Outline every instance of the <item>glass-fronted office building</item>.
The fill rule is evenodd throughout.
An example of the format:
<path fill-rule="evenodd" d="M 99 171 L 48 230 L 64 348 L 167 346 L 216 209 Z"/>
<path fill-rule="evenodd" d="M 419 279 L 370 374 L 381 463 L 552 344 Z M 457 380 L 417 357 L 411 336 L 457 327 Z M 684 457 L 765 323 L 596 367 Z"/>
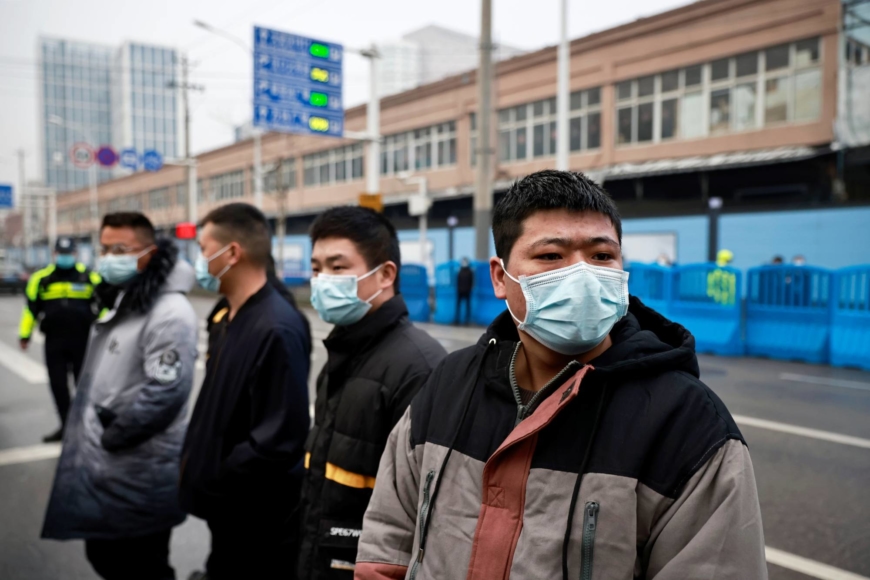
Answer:
<path fill-rule="evenodd" d="M 177 53 L 172 49 L 126 42 L 119 48 L 62 39 L 42 38 L 39 43 L 43 178 L 46 185 L 60 192 L 88 187 L 90 171 L 75 166 L 71 158 L 71 151 L 76 142 L 85 142 L 96 148 L 109 144 L 117 151 L 130 147 L 140 152 L 154 148 L 166 158 L 179 156 L 178 94 L 171 84 L 176 81 Z M 118 175 L 122 170 L 100 168 L 96 174 L 99 182 Z"/>

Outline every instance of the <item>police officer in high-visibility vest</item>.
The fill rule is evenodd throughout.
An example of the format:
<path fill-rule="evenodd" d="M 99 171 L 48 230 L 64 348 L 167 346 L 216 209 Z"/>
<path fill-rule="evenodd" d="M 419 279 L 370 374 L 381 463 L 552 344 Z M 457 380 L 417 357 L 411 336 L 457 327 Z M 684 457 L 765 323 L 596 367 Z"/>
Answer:
<path fill-rule="evenodd" d="M 70 406 L 70 394 L 68 376 L 71 369 L 77 382 L 84 358 L 91 324 L 98 317 L 94 289 L 100 282 L 100 277 L 97 273 L 89 271 L 85 265 L 77 262 L 75 241 L 61 236 L 55 244 L 55 262 L 31 275 L 26 288 L 26 304 L 21 319 L 19 335 L 21 349 L 27 350 L 36 323 L 45 336 L 45 356 L 51 390 L 61 421 L 61 428 L 43 438 L 44 442 L 56 442 L 62 439 L 63 429 Z"/>

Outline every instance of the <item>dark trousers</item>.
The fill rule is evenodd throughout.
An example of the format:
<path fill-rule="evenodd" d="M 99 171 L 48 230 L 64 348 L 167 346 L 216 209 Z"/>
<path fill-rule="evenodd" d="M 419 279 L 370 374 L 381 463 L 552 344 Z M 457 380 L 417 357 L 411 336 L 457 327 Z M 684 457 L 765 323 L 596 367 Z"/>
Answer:
<path fill-rule="evenodd" d="M 106 540 L 86 540 L 85 545 L 87 558 L 97 573 L 106 580 L 175 580 L 175 571 L 169 564 L 169 545 L 171 534 L 171 529 L 165 531 L 141 537 Z"/>
<path fill-rule="evenodd" d="M 461 307 L 464 302 L 465 304 L 465 316 L 463 320 L 462 324 L 468 324 L 470 320 L 471 298 L 471 294 L 457 294 L 457 300 L 455 318 L 455 324 L 460 324 L 460 317 Z"/>
<path fill-rule="evenodd" d="M 269 580 L 273 579 L 292 580 L 296 579 L 296 560 L 298 548 L 298 533 L 290 533 L 285 525 L 277 526 L 271 523 L 255 523 L 249 518 L 232 519 L 207 520 L 211 534 L 211 551 L 207 561 L 206 568 L 209 580 L 240 580 L 244 579 Z"/>
<path fill-rule="evenodd" d="M 65 425 L 70 406 L 70 391 L 68 374 L 72 371 L 76 383 L 78 382 L 87 346 L 87 334 L 79 340 L 75 340 L 65 337 L 61 339 L 46 337 L 45 346 L 45 358 L 50 385 L 56 408 L 62 423 Z"/>

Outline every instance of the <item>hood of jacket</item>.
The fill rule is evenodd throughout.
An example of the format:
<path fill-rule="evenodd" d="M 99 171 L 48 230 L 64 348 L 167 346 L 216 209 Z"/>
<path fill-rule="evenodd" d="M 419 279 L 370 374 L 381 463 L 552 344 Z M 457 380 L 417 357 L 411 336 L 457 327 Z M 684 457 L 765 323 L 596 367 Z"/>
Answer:
<path fill-rule="evenodd" d="M 682 370 L 696 377 L 701 376 L 696 354 L 694 338 L 686 328 L 665 318 L 642 303 L 640 299 L 631 296 L 627 315 L 616 324 L 610 334 L 613 345 L 607 350 L 589 363 L 600 376 L 605 375 L 609 378 L 625 378 L 654 374 L 665 371 Z M 506 310 L 494 320 L 477 344 L 482 348 L 493 338 L 498 342 L 506 341 L 515 342 L 519 340 L 519 334 L 511 315 Z"/>
<path fill-rule="evenodd" d="M 188 293 L 192 289 L 195 282 L 195 275 L 192 267 L 183 260 L 178 260 L 178 249 L 171 240 L 161 239 L 156 242 L 156 250 L 144 270 L 124 285 L 112 285 L 102 282 L 95 290 L 101 307 L 111 309 L 115 306 L 118 297 L 122 291 L 123 296 L 118 307 L 119 312 L 127 310 L 137 314 L 143 314 L 149 311 L 161 293 L 170 292 Z"/>

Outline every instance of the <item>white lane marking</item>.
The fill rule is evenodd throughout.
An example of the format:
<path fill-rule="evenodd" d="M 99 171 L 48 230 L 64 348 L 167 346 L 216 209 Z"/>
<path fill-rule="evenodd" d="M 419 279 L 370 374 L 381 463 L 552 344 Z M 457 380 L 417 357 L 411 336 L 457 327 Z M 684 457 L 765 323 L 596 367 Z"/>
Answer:
<path fill-rule="evenodd" d="M 61 447 L 60 443 L 50 443 L 31 446 L 0 450 L 0 466 L 17 464 L 56 458 L 60 455 Z"/>
<path fill-rule="evenodd" d="M 870 580 L 867 577 L 846 571 L 799 556 L 766 546 L 765 550 L 767 562 L 815 578 L 822 580 Z"/>
<path fill-rule="evenodd" d="M 739 415 L 733 415 L 734 420 L 741 425 L 745 425 L 811 438 L 822 440 L 835 443 L 854 446 L 867 449 L 870 449 L 870 440 L 841 434 L 808 428 L 750 417 Z"/>
<path fill-rule="evenodd" d="M 35 361 L 17 348 L 8 346 L 4 343 L 0 342 L 0 364 L 30 384 L 46 384 L 48 380 L 46 368 L 43 364 Z"/>
<path fill-rule="evenodd" d="M 798 382 L 808 384 L 845 388 L 870 391 L 870 382 L 865 382 L 839 379 L 791 373 L 780 373 L 778 377 L 780 380 L 787 381 Z"/>

